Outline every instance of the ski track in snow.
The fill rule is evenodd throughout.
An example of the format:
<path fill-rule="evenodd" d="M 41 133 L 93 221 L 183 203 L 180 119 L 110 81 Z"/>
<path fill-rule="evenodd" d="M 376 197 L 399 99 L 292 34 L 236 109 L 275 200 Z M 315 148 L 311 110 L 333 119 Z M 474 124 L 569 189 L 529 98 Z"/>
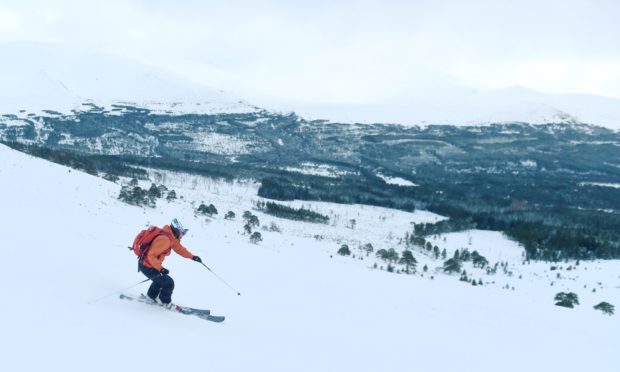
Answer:
<path fill-rule="evenodd" d="M 249 182 L 224 183 L 192 176 L 152 171 L 151 178 L 164 183 L 184 198 L 172 203 L 160 200 L 156 209 L 143 209 L 118 202 L 119 185 L 8 149 L 0 144 L 0 225 L 6 228 L 2 246 L 4 287 L 0 312 L 0 364 L 5 371 L 102 371 L 153 368 L 164 370 L 261 371 L 348 371 L 421 370 L 532 371 L 547 370 L 578 371 L 616 371 L 620 361 L 617 351 L 620 332 L 619 315 L 605 316 L 591 308 L 602 300 L 620 306 L 620 264 L 616 261 L 583 262 L 574 270 L 550 271 L 548 263 L 521 263 L 522 248 L 495 232 L 471 231 L 436 237 L 433 242 L 451 253 L 458 248 L 477 249 L 490 259 L 506 261 L 514 275 L 488 275 L 467 266 L 468 273 L 490 284 L 476 288 L 435 270 L 442 264 L 414 248 L 419 272 L 426 263 L 430 271 L 423 276 L 398 274 L 372 269 L 374 255 L 361 260 L 335 255 L 340 244 L 347 243 L 358 257 L 357 243 L 371 242 L 377 248 L 403 250 L 401 239 L 411 228 L 411 222 L 431 222 L 443 217 L 419 210 L 412 214 L 378 207 L 295 201 L 286 204 L 298 207 L 304 206 L 330 216 L 330 224 L 320 225 L 283 220 L 254 211 L 264 226 L 276 223 L 283 233 L 260 230 L 264 241 L 254 246 L 243 233 L 242 213 L 258 201 L 256 184 Z M 118 300 L 115 295 L 92 304 L 88 302 L 145 279 L 136 270 L 136 258 L 126 249 L 137 232 L 147 224 L 165 224 L 177 216 L 190 230 L 183 243 L 219 275 L 243 294 L 237 296 L 200 265 L 172 254 L 165 263 L 176 283 L 173 302 L 207 309 L 227 317 L 224 323 L 216 324 L 150 307 Z M 571 310 L 553 306 L 554 293 L 567 290 L 578 293 L 581 305 Z M 193 214 L 201 201 L 214 204 L 220 213 L 212 219 Z M 136 295 L 147 290 L 146 283 L 125 292 Z M 238 215 L 230 222 L 222 217 L 229 209 Z M 566 268 L 571 262 L 557 264 Z"/>

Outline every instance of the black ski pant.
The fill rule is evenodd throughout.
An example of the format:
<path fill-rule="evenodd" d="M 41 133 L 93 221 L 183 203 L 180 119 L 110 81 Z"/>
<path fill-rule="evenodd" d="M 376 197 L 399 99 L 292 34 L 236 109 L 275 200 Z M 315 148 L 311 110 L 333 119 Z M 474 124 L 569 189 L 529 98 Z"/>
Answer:
<path fill-rule="evenodd" d="M 156 269 L 147 267 L 139 263 L 139 270 L 147 277 L 151 279 L 152 283 L 147 292 L 147 296 L 155 300 L 159 296 L 160 301 L 163 303 L 170 303 L 172 294 L 174 289 L 174 280 L 168 275 L 163 275 L 158 271 Z"/>

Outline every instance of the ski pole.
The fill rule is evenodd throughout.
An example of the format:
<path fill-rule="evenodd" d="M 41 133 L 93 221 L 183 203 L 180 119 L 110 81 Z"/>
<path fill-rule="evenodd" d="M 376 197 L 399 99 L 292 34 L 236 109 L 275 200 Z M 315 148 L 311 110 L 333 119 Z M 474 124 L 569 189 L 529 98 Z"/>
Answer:
<path fill-rule="evenodd" d="M 207 266 L 202 262 L 200 263 L 207 269 L 215 276 L 226 285 L 240 296 L 240 292 L 239 292 L 231 286 L 225 281 L 221 278 Z"/>
<path fill-rule="evenodd" d="M 137 286 L 148 281 L 152 279 L 153 278 L 148 278 L 146 279 L 126 288 L 122 289 L 106 295 L 94 300 L 88 302 L 88 304 L 92 304 L 97 302 L 101 300 L 109 297 L 113 295 L 121 293 L 127 290 Z"/>

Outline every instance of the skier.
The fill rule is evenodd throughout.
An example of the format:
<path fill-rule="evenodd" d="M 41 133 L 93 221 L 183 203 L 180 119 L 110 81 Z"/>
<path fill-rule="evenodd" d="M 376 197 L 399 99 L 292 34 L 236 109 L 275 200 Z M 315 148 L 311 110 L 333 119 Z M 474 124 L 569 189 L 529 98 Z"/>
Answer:
<path fill-rule="evenodd" d="M 184 257 L 200 263 L 202 263 L 201 258 L 189 252 L 180 242 L 181 238 L 188 232 L 175 217 L 170 224 L 163 227 L 163 233 L 153 239 L 147 252 L 143 259 L 139 261 L 139 271 L 152 280 L 152 283 L 147 292 L 147 296 L 155 302 L 161 303 L 165 307 L 170 308 L 174 307 L 171 298 L 174 288 L 174 281 L 169 275 L 169 270 L 162 266 L 166 256 L 170 255 L 171 250 Z"/>

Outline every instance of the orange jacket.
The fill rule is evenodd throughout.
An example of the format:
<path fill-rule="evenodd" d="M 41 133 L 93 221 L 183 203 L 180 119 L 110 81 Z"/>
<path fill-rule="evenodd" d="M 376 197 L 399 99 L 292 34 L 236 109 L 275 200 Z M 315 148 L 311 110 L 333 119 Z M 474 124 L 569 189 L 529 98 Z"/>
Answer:
<path fill-rule="evenodd" d="M 194 256 L 181 244 L 179 239 L 175 238 L 172 230 L 169 225 L 165 225 L 162 229 L 169 234 L 171 238 L 165 235 L 161 235 L 155 238 L 152 243 L 142 263 L 146 266 L 161 271 L 163 262 L 166 256 L 170 255 L 171 250 L 173 250 L 178 254 L 186 258 L 190 259 Z"/>

